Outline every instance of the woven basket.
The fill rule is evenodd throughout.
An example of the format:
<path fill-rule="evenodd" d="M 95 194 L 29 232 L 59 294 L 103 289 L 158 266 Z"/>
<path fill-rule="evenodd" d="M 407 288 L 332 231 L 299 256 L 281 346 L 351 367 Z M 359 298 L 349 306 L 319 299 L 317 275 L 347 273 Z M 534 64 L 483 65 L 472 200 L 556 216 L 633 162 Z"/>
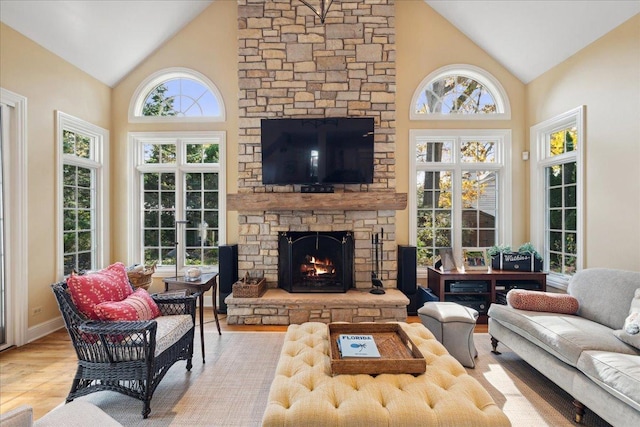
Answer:
<path fill-rule="evenodd" d="M 235 298 L 255 298 L 259 297 L 263 294 L 266 289 L 266 282 L 265 278 L 250 278 L 247 272 L 244 278 L 240 280 L 233 284 L 232 289 L 234 299 Z"/>
<path fill-rule="evenodd" d="M 145 266 L 144 271 L 128 271 L 127 273 L 129 280 L 135 288 L 143 288 L 147 291 L 152 282 L 152 276 L 156 269 L 155 263 L 150 266 Z"/>

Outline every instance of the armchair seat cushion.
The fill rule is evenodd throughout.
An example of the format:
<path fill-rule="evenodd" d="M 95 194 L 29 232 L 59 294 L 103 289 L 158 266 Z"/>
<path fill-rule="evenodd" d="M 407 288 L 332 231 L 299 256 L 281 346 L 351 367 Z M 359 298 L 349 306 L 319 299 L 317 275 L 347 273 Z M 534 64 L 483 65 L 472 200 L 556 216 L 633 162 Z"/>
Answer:
<path fill-rule="evenodd" d="M 191 315 L 173 315 L 169 316 L 161 316 L 154 319 L 157 323 L 156 342 L 156 346 L 155 355 L 157 356 L 170 347 L 175 343 L 183 336 L 193 328 L 193 320 Z"/>

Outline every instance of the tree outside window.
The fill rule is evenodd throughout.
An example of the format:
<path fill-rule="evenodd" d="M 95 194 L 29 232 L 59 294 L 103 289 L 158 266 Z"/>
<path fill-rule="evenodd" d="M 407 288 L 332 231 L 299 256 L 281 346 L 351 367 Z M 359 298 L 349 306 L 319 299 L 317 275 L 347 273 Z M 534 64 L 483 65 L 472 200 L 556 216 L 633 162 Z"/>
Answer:
<path fill-rule="evenodd" d="M 450 131 L 451 135 L 446 135 L 447 131 L 440 131 L 444 136 L 432 136 L 430 131 L 411 131 L 415 149 L 415 193 L 411 195 L 415 202 L 415 223 L 418 264 L 425 267 L 434 265 L 441 248 L 454 248 L 454 252 L 459 256 L 463 247 L 487 247 L 496 244 L 499 234 L 499 184 L 504 174 L 504 165 L 497 155 L 497 148 L 504 145 L 504 134 L 497 130 L 495 137 L 472 138 L 471 136 L 479 131 Z"/>
<path fill-rule="evenodd" d="M 548 201 L 548 210 L 547 230 L 549 245 L 549 270 L 556 273 L 571 275 L 576 272 L 577 256 L 577 164 L 574 160 L 566 163 L 559 163 L 546 167 L 546 193 Z M 549 155 L 553 157 L 572 152 L 577 149 L 577 127 L 566 128 L 550 134 Z"/>
<path fill-rule="evenodd" d="M 145 264 L 156 263 L 159 267 L 210 266 L 217 265 L 222 223 L 220 219 L 222 210 L 220 200 L 224 198 L 221 180 L 221 148 L 224 134 L 218 132 L 192 133 L 186 132 L 181 134 L 163 133 L 135 134 L 134 141 L 140 160 L 136 167 L 140 182 L 139 193 L 140 219 L 140 257 Z"/>
<path fill-rule="evenodd" d="M 510 107 L 508 97 L 500 84 L 491 74 L 480 68 L 469 65 L 459 64 L 445 66 L 434 71 L 424 78 L 414 93 L 410 108 L 410 119 L 415 120 L 487 120 L 502 120 L 510 118 Z"/>
<path fill-rule="evenodd" d="M 105 192 L 103 175 L 104 142 L 108 135 L 107 131 L 58 111 L 57 116 L 58 136 L 61 164 L 59 175 L 60 215 L 59 223 L 60 273 L 64 276 L 77 272 L 92 270 L 102 267 L 104 253 L 109 248 L 103 237 L 108 231 L 102 210 L 104 206 L 103 200 Z"/>
<path fill-rule="evenodd" d="M 550 273 L 547 279 L 548 285 L 566 290 L 570 277 L 582 268 L 583 259 L 584 231 L 583 208 L 583 175 L 584 161 L 583 157 L 585 141 L 584 134 L 586 111 L 585 107 L 581 106 L 532 126 L 530 135 L 532 143 L 531 214 L 531 239 L 542 255 L 544 264 Z"/>

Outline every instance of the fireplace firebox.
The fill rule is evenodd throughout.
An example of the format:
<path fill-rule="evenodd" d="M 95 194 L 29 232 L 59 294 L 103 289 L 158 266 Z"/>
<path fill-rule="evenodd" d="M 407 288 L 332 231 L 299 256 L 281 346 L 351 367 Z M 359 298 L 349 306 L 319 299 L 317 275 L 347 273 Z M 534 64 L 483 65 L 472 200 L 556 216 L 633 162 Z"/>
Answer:
<path fill-rule="evenodd" d="M 351 232 L 346 231 L 342 232 L 281 232 L 279 236 L 278 259 L 278 286 L 289 292 L 310 293 L 332 293 L 347 292 L 353 285 L 354 240 Z"/>

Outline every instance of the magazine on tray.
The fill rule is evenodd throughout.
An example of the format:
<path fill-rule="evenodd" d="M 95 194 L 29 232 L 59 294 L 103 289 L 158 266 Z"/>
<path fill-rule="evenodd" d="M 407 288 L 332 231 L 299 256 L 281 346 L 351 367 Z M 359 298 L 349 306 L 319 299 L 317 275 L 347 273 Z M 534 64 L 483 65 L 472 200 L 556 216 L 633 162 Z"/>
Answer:
<path fill-rule="evenodd" d="M 337 340 L 339 350 L 342 358 L 379 358 L 381 357 L 374 339 L 372 335 L 350 334 L 340 334 Z"/>

